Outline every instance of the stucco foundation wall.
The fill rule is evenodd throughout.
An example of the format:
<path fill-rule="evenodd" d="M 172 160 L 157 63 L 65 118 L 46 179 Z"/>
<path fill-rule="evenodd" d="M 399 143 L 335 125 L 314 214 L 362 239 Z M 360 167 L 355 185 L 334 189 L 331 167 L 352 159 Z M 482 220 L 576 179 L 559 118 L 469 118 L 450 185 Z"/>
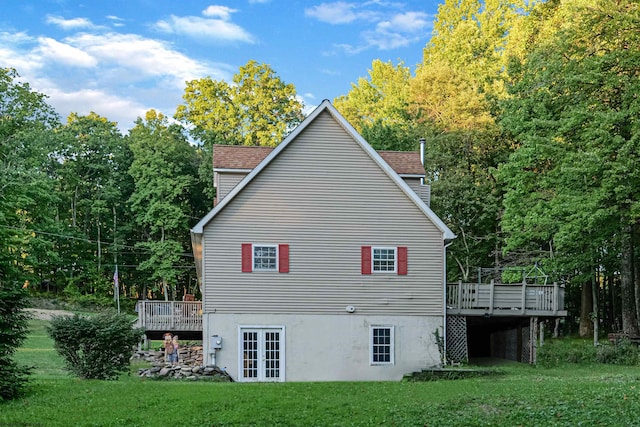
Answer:
<path fill-rule="evenodd" d="M 284 381 L 344 381 L 399 380 L 406 374 L 439 364 L 440 357 L 434 333 L 437 329 L 442 334 L 443 318 L 436 316 L 366 316 L 357 314 L 333 315 L 311 315 L 213 314 L 204 314 L 204 339 L 205 363 L 212 364 L 210 336 L 215 335 L 222 337 L 222 349 L 216 352 L 215 363 L 219 368 L 225 368 L 234 380 L 238 381 L 241 375 L 239 371 L 239 326 L 284 327 Z M 370 325 L 394 326 L 394 364 L 373 366 L 370 362 Z"/>

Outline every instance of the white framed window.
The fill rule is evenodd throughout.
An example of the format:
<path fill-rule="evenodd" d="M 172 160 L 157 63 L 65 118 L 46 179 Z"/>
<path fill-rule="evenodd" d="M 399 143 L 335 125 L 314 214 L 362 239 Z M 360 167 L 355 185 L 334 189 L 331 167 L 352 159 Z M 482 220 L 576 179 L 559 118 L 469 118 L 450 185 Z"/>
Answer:
<path fill-rule="evenodd" d="M 371 365 L 394 365 L 394 326 L 372 325 L 370 328 L 370 361 Z"/>
<path fill-rule="evenodd" d="M 397 269 L 397 247 L 372 247 L 372 273 L 396 273 Z"/>
<path fill-rule="evenodd" d="M 271 245 L 253 244 L 252 259 L 253 271 L 278 271 L 278 245 Z"/>

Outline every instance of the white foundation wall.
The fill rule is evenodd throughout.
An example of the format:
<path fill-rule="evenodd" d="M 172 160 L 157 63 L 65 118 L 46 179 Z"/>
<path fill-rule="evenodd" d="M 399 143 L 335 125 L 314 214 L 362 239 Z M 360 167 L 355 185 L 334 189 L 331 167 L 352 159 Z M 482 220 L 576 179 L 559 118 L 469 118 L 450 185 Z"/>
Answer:
<path fill-rule="evenodd" d="M 284 332 L 283 379 L 287 381 L 394 381 L 402 379 L 403 375 L 426 368 L 436 366 L 440 363 L 440 356 L 434 332 L 443 335 L 443 318 L 438 316 L 376 316 L 352 314 L 346 315 L 278 315 L 250 314 L 209 314 L 204 315 L 203 331 L 205 358 L 205 364 L 214 364 L 224 369 L 237 381 L 241 381 L 239 369 L 239 327 L 257 328 L 282 327 Z M 394 365 L 372 365 L 370 361 L 370 326 L 392 326 L 394 333 Z M 211 338 L 214 334 L 222 337 L 222 348 L 216 351 L 213 359 Z"/>

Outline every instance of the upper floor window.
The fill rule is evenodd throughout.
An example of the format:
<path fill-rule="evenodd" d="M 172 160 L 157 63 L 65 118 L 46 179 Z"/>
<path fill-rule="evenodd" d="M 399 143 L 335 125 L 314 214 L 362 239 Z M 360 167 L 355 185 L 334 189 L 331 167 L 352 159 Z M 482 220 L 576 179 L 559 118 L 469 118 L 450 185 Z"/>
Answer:
<path fill-rule="evenodd" d="M 265 271 L 274 271 L 282 273 L 289 273 L 289 244 L 260 244 L 242 243 L 242 272 Z"/>
<path fill-rule="evenodd" d="M 396 247 L 372 247 L 372 272 L 392 272 L 392 273 L 396 272 Z"/>
<path fill-rule="evenodd" d="M 273 245 L 253 245 L 253 270 L 256 271 L 260 270 L 271 271 L 277 271 L 277 246 Z"/>
<path fill-rule="evenodd" d="M 407 275 L 407 268 L 408 261 L 407 254 L 407 247 L 402 246 L 394 247 L 382 247 L 362 246 L 361 251 L 361 274 L 384 273 L 396 273 L 399 275 Z"/>

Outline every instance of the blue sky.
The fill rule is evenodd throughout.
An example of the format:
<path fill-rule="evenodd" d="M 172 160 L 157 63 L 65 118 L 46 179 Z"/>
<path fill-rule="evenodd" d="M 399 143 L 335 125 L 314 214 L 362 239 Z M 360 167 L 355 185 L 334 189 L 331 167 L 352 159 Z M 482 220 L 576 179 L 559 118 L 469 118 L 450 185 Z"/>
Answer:
<path fill-rule="evenodd" d="M 49 102 L 65 120 L 71 111 L 83 115 L 93 111 L 118 123 L 121 130 L 131 129 L 135 119 L 153 108 L 171 117 L 180 103 L 186 81 L 209 76 L 214 79 L 230 82 L 233 74 L 251 59 L 268 64 L 287 83 L 292 83 L 304 104 L 310 108 L 323 101 L 346 94 L 359 77 L 366 77 L 374 58 L 397 63 L 401 61 L 413 71 L 422 58 L 422 50 L 430 38 L 438 3 L 434 0 L 309 1 L 260 0 L 223 1 L 177 0 L 91 0 L 77 1 L 55 0 L 3 0 L 0 18 L 0 66 L 16 68 L 32 88 L 49 96 Z"/>

